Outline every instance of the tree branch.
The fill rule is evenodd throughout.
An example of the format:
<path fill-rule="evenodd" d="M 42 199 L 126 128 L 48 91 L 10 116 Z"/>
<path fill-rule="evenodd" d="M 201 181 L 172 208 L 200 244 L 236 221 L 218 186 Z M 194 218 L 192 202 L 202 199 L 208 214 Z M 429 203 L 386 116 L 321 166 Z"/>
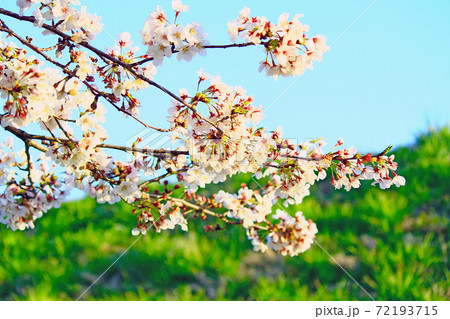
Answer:
<path fill-rule="evenodd" d="M 203 48 L 208 49 L 220 48 L 227 49 L 225 48 L 239 47 L 243 47 L 255 45 L 254 43 L 250 42 L 248 43 L 236 43 L 225 45 L 209 45 L 203 46 Z M 153 56 L 148 58 L 146 58 L 140 61 L 129 64 L 131 67 L 142 65 L 150 61 L 154 60 Z M 180 51 L 172 49 L 172 53 L 177 53 Z"/>
<path fill-rule="evenodd" d="M 174 172 L 174 171 L 169 170 L 164 174 L 150 180 L 145 181 L 140 184 L 138 188 L 142 188 L 149 184 L 156 182 L 158 182 L 164 178 L 172 175 L 177 174 L 188 170 L 186 169 L 181 169 Z"/>
<path fill-rule="evenodd" d="M 11 133 L 26 143 L 30 146 L 42 152 L 46 152 L 48 148 L 32 140 L 34 139 L 31 135 L 20 129 L 12 127 L 13 126 L 3 126 L 3 128 Z M 4 116 L 0 114 L 0 124 L 3 120 Z"/>
<path fill-rule="evenodd" d="M 63 38 L 65 40 L 70 41 L 78 45 L 82 46 L 98 55 L 100 57 L 120 66 L 129 71 L 132 75 L 153 86 L 157 88 L 165 93 L 188 108 L 193 112 L 201 119 L 216 128 L 219 132 L 224 133 L 219 127 L 199 113 L 194 107 L 186 102 L 178 96 L 159 84 L 142 75 L 137 73 L 132 65 L 124 62 L 94 47 L 87 42 L 83 41 L 78 43 L 72 40 L 71 36 L 70 36 L 59 30 L 55 27 L 44 23 L 41 27 L 56 34 Z M 0 8 L 0 14 L 6 15 L 19 20 L 33 23 L 37 20 L 32 16 L 21 16 L 13 12 Z"/>
<path fill-rule="evenodd" d="M 95 88 L 86 81 L 81 79 L 72 71 L 65 66 L 55 60 L 42 52 L 43 49 L 40 49 L 18 35 L 13 31 L 1 20 L 2 27 L 0 27 L 0 31 L 6 32 L 17 39 L 23 44 L 31 49 L 35 52 L 42 56 L 44 59 L 60 68 L 64 73 L 72 77 L 76 77 L 97 97 L 101 96 L 120 112 L 124 113 L 132 118 L 137 121 L 144 126 L 161 132 L 169 132 L 174 130 L 176 128 L 166 129 L 161 129 L 147 124 L 136 117 L 131 113 L 121 108 L 114 103 L 111 98 L 109 94 L 100 91 Z"/>

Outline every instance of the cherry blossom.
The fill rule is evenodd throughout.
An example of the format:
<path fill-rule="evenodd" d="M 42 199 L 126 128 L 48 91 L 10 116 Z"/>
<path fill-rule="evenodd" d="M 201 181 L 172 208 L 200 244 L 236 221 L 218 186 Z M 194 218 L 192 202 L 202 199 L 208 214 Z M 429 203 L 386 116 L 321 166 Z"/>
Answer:
<path fill-rule="evenodd" d="M 183 6 L 182 1 L 178 0 L 174 0 L 173 2 L 172 0 L 172 7 L 174 11 L 178 13 L 180 12 L 184 12 L 188 11 L 189 7 L 188 5 L 184 5 Z"/>
<path fill-rule="evenodd" d="M 262 105 L 254 105 L 254 99 L 244 88 L 227 84 L 217 75 L 211 76 L 202 69 L 197 72 L 198 80 L 176 94 L 154 80 L 165 59 L 175 55 L 178 60 L 190 61 L 212 49 L 243 48 L 255 45 L 262 46 L 265 57 L 260 63 L 260 70 L 274 78 L 301 75 L 329 49 L 323 35 L 308 36 L 309 27 L 300 22 L 301 15 L 295 15 L 290 21 L 288 13 L 283 13 L 275 24 L 264 17 L 250 17 L 250 9 L 244 8 L 234 20 L 228 23 L 228 33 L 233 44 L 210 45 L 206 31 L 198 21 L 182 25 L 177 23 L 178 15 L 190 8 L 178 0 L 171 2 L 175 18 L 171 22 L 160 5 L 150 13 L 140 33 L 145 50 L 133 45 L 131 33 L 120 33 L 114 46 L 103 49 L 94 46 L 94 38 L 102 29 L 101 18 L 92 14 L 77 0 L 17 0 L 19 14 L 2 9 L 0 13 L 42 29 L 55 45 L 42 49 L 37 42 L 16 32 L 3 23 L 0 30 L 7 37 L 0 37 L 0 92 L 3 103 L 0 115 L 1 128 L 8 136 L 0 145 L 0 222 L 13 231 L 36 227 L 34 222 L 51 209 L 63 203 L 73 188 L 79 189 L 99 202 L 112 204 L 123 201 L 129 205 L 138 222 L 131 230 L 132 235 L 146 234 L 152 230 L 158 232 L 178 228 L 186 232 L 192 219 L 203 220 L 205 231 L 221 231 L 233 226 L 242 227 L 257 251 L 273 250 L 283 255 L 295 256 L 310 248 L 317 232 L 317 226 L 299 211 L 292 217 L 282 208 L 301 203 L 315 183 L 327 179 L 337 189 L 359 188 L 365 179 L 382 189 L 405 185 L 405 178 L 396 173 L 398 166 L 393 155 L 389 155 L 390 147 L 378 154 L 362 154 L 339 138 L 333 148 L 325 150 L 326 144 L 323 139 L 294 143 L 284 138 L 282 127 L 274 129 L 259 126 L 263 118 Z M 172 148 L 153 148 L 138 137 L 131 145 L 113 145 L 103 124 L 108 116 L 123 116 L 148 130 L 167 134 L 174 143 Z M 137 97 L 150 87 L 160 90 L 172 99 L 168 106 L 166 127 L 153 126 L 150 119 L 140 116 L 141 103 Z M 244 173 L 250 174 L 258 187 L 243 184 L 240 188 L 230 192 L 222 190 L 208 197 L 202 195 L 201 189 L 224 182 L 233 176 Z M 126 152 L 129 156 L 126 161 L 118 161 L 113 152 Z M 240 37 L 245 43 L 236 43 Z"/>
<path fill-rule="evenodd" d="M 306 37 L 306 32 L 310 31 L 308 25 L 304 25 L 298 20 L 302 15 L 297 15 L 289 22 L 289 14 L 285 13 L 280 16 L 277 24 L 272 23 L 264 17 L 250 17 L 250 9 L 245 8 L 239 13 L 239 17 L 232 22 L 228 22 L 228 33 L 232 42 L 236 42 L 239 36 L 249 43 L 257 45 L 263 45 L 266 53 L 266 59 L 260 62 L 260 71 L 265 70 L 268 76 L 273 76 L 275 80 L 279 76 L 297 76 L 303 74 L 307 68 L 312 68 L 312 61 L 321 61 L 323 54 L 330 49 L 326 44 L 326 38 L 322 35 L 318 35 L 310 38 Z"/>

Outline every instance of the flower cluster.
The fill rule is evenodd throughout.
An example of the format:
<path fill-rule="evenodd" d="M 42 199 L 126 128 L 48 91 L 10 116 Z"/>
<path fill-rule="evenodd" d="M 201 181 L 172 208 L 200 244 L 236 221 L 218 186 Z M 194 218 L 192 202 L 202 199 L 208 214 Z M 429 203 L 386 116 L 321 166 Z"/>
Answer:
<path fill-rule="evenodd" d="M 394 160 L 394 155 L 387 157 L 384 152 L 377 155 L 368 154 L 364 155 L 360 154 L 353 146 L 324 154 L 322 146 L 326 144 L 321 138 L 316 140 L 295 145 L 290 144 L 288 140 L 283 140 L 276 150 L 270 153 L 269 160 L 254 176 L 258 179 L 269 176 L 270 182 L 267 186 L 267 192 L 272 193 L 276 198 L 285 199 L 285 206 L 296 203 L 300 204 L 305 196 L 309 196 L 309 188 L 317 181 L 325 179 L 328 170 L 332 177 L 331 183 L 337 189 L 344 187 L 348 192 L 351 188 L 359 188 L 361 180 L 373 180 L 372 186 L 378 184 L 382 190 L 394 184 L 398 187 L 405 184 L 405 178 L 395 173 L 398 165 Z M 340 139 L 334 148 L 341 146 L 344 140 Z"/>
<path fill-rule="evenodd" d="M 251 228 L 247 230 L 247 235 L 253 245 L 255 250 L 264 252 L 269 248 L 285 256 L 287 255 L 294 256 L 304 252 L 311 247 L 317 232 L 318 231 L 316 225 L 310 220 L 306 220 L 302 212 L 296 212 L 295 219 L 282 210 L 277 210 L 273 218 L 273 219 L 279 223 L 274 223 L 269 229 L 265 239 L 261 237 L 257 229 Z"/>
<path fill-rule="evenodd" d="M 266 216 L 270 214 L 272 210 L 272 206 L 273 196 L 269 195 L 265 195 L 261 196 L 258 192 L 250 189 L 246 186 L 242 187 L 235 196 L 221 190 L 215 197 L 215 201 L 218 203 L 222 203 L 228 210 L 226 214 L 228 217 L 242 220 L 243 227 L 248 228 L 258 223 L 264 222 L 266 220 Z"/>
<path fill-rule="evenodd" d="M 62 109 L 61 106 L 65 99 L 59 99 L 54 84 L 60 82 L 62 78 L 55 70 L 49 68 L 42 70 L 43 63 L 32 56 L 28 56 L 25 50 L 16 48 L 13 43 L 8 43 L 0 38 L 0 92 L 2 97 L 6 102 L 3 108 L 5 112 L 2 122 L 2 126 L 10 125 L 16 127 L 26 126 L 32 122 L 46 122 L 51 121 L 52 116 L 63 117 L 76 105 L 69 104 Z M 78 83 L 75 78 L 67 82 L 65 89 L 69 91 L 73 90 Z"/>
<path fill-rule="evenodd" d="M 180 12 L 188 10 L 188 6 L 182 5 L 181 1 L 172 1 L 172 7 L 175 12 L 175 22 L 171 24 L 166 16 L 165 12 L 158 6 L 156 11 L 152 12 L 146 21 L 143 30 L 140 32 L 143 39 L 143 44 L 148 47 L 147 54 L 154 59 L 155 65 L 160 65 L 165 57 L 171 58 L 172 53 L 177 52 L 177 60 L 182 60 L 191 61 L 196 54 L 205 55 L 206 53 L 204 46 L 208 44 L 207 35 L 199 22 L 190 23 L 186 27 L 176 24 L 176 20 Z"/>
<path fill-rule="evenodd" d="M 174 105 L 169 111 L 170 115 L 169 120 L 172 124 L 174 137 L 184 141 L 184 149 L 188 149 L 193 165 L 183 175 L 185 184 L 193 191 L 212 182 L 216 183 L 224 181 L 227 176 L 231 176 L 237 173 L 254 172 L 266 161 L 270 151 L 276 144 L 269 132 L 247 125 L 251 123 L 256 124 L 262 119 L 261 107 L 254 107 L 252 96 L 247 96 L 241 87 L 231 87 L 222 82 L 220 77 L 216 76 L 211 78 L 209 87 L 191 97 L 186 90 L 180 90 L 180 95 L 186 104 L 174 101 Z M 202 116 L 196 109 L 201 103 L 208 107 L 209 113 L 207 117 Z M 210 77 L 201 70 L 199 74 L 199 83 Z"/>
<path fill-rule="evenodd" d="M 13 230 L 23 230 L 29 228 L 34 228 L 34 221 L 44 215 L 42 214 L 54 207 L 59 207 L 62 202 L 66 199 L 70 186 L 62 187 L 65 183 L 58 178 L 54 172 L 54 166 L 49 163 L 48 159 L 42 156 L 36 161 L 23 149 L 18 152 L 13 150 L 13 138 L 9 138 L 0 145 L 0 185 L 5 186 L 0 189 L 0 223 L 4 224 L 9 228 Z M 38 182 L 37 186 L 34 185 Z"/>
<path fill-rule="evenodd" d="M 137 91 L 146 89 L 149 84 L 136 76 L 139 75 L 151 80 L 157 72 L 155 65 L 149 61 L 145 66 L 137 65 L 132 68 L 133 72 L 119 65 L 113 63 L 97 67 L 98 74 L 101 78 L 106 88 L 111 89 L 114 96 L 114 100 L 120 101 L 122 99 L 126 107 L 122 108 L 126 115 L 132 115 L 136 116 L 139 114 L 138 109 L 140 105 L 140 101 L 131 94 Z M 135 63 L 144 56 L 138 56 L 137 52 L 141 49 L 136 46 L 132 46 L 131 35 L 127 32 L 118 35 L 116 43 L 113 47 L 107 47 L 105 52 L 116 59 L 129 65 Z"/>
<path fill-rule="evenodd" d="M 172 189 L 169 189 L 167 180 L 164 182 L 165 187 L 162 192 L 156 190 L 150 194 L 148 188 L 144 187 L 143 192 L 140 199 L 136 199 L 134 204 L 137 208 L 132 211 L 137 217 L 138 222 L 137 227 L 132 230 L 132 235 L 146 234 L 148 229 L 153 227 L 159 234 L 162 230 L 173 229 L 178 225 L 184 231 L 188 230 L 187 222 L 185 215 L 190 212 L 188 207 L 177 201 L 177 198 L 171 197 L 175 190 L 179 189 L 179 185 L 175 185 Z"/>
<path fill-rule="evenodd" d="M 71 5 L 80 6 L 80 0 L 17 0 L 16 2 L 20 9 L 20 14 L 23 15 L 25 10 L 31 9 L 33 3 L 35 5 L 35 9 L 32 14 L 35 19 L 35 26 L 42 27 L 44 21 L 51 21 L 57 25 L 58 30 L 64 32 L 71 31 L 71 38 L 74 42 L 79 43 L 83 41 L 89 41 L 95 39 L 95 36 L 101 32 L 103 25 L 100 17 L 88 13 L 86 6 L 82 6 L 79 10 Z M 51 34 L 47 31 L 44 31 L 44 34 Z"/>
<path fill-rule="evenodd" d="M 324 157 L 321 148 L 326 143 L 321 139 L 316 140 L 295 145 L 290 143 L 289 140 L 283 140 L 271 154 L 270 159 L 254 176 L 259 179 L 269 176 L 271 182 L 267 191 L 273 193 L 277 198 L 286 199 L 285 204 L 291 204 L 295 203 L 300 204 L 305 196 L 309 195 L 309 189 L 316 181 L 325 179 L 326 175 L 325 169 L 329 167 L 327 160 Z M 281 139 L 281 132 L 279 137 Z"/>
<path fill-rule="evenodd" d="M 356 156 L 356 158 L 349 159 L 345 161 L 341 162 L 336 165 L 336 173 L 332 180 L 332 184 L 337 190 L 343 187 L 348 191 L 352 188 L 358 188 L 360 185 L 360 180 L 375 180 L 371 185 L 376 185 L 378 184 L 381 189 L 386 189 L 393 185 L 399 187 L 405 185 L 405 178 L 395 173 L 398 166 L 398 164 L 394 161 L 395 155 L 388 156 L 384 155 L 379 155 L 373 158 L 370 153 L 364 157 Z M 390 176 L 392 172 L 392 177 Z"/>
<path fill-rule="evenodd" d="M 302 15 L 297 15 L 289 22 L 289 14 L 285 13 L 280 16 L 277 24 L 272 23 L 264 17 L 249 17 L 250 11 L 248 8 L 244 8 L 240 13 L 238 18 L 233 21 L 228 23 L 228 31 L 231 41 L 236 42 L 239 36 L 246 41 L 257 45 L 262 44 L 266 52 L 266 59 L 260 62 L 260 71 L 265 70 L 268 76 L 272 76 L 276 79 L 280 75 L 285 77 L 292 76 L 297 76 L 303 74 L 306 68 L 312 68 L 312 64 L 314 60 L 321 61 L 323 53 L 329 50 L 324 36 L 319 35 L 309 38 L 305 35 L 309 30 L 309 25 L 304 25 L 298 20 Z"/>

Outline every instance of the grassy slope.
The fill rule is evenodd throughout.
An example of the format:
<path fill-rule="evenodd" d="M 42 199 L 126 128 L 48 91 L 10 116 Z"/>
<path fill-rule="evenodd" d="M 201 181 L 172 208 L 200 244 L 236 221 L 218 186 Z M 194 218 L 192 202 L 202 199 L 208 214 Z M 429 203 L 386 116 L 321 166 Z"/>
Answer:
<path fill-rule="evenodd" d="M 348 193 L 344 191 L 332 191 L 326 182 L 314 187 L 313 195 L 306 199 L 298 208 L 317 223 L 319 230 L 317 242 L 378 300 L 450 300 L 448 288 L 449 273 L 448 260 L 449 189 L 449 128 L 421 135 L 413 147 L 396 149 L 395 153 L 400 164 L 399 172 L 407 178 L 407 184 L 404 188 L 384 191 L 366 185 L 362 188 Z M 253 252 L 244 232 L 236 227 L 225 232 L 203 233 L 200 226 L 191 226 L 191 231 L 187 234 L 180 231 L 149 235 L 140 239 L 105 275 L 83 298 L 93 300 L 162 300 L 169 299 L 192 300 L 357 300 L 370 298 L 316 245 L 305 253 L 295 258 Z M 99 206 L 89 199 L 64 205 L 38 221 L 35 231 L 14 232 L 2 228 L 0 244 L 0 299 L 40 300 L 75 299 L 136 239 L 129 234 L 136 221 L 125 205 Z M 238 186 L 243 180 L 236 180 Z"/>

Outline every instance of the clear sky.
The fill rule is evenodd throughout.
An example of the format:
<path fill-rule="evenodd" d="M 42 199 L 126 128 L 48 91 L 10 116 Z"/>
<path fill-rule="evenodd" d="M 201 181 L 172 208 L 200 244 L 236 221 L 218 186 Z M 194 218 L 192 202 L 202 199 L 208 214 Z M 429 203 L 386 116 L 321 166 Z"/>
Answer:
<path fill-rule="evenodd" d="M 262 125 L 274 129 L 279 125 L 283 126 L 286 138 L 301 139 L 323 137 L 332 145 L 339 137 L 343 137 L 347 146 L 353 145 L 361 151 L 378 151 L 390 144 L 398 146 L 413 142 L 416 135 L 426 130 L 428 125 L 444 125 L 449 123 L 450 109 L 450 1 L 379 0 L 358 22 L 345 33 L 325 55 L 322 62 L 316 64 L 283 95 L 282 94 L 297 78 L 273 80 L 258 72 L 258 62 L 264 57 L 263 48 L 257 47 L 209 50 L 206 57 L 197 56 L 192 62 L 178 62 L 175 57 L 165 61 L 154 80 L 176 93 L 182 87 L 194 92 L 197 79 L 196 72 L 201 67 L 211 75 L 221 75 L 224 82 L 231 85 L 240 85 L 253 95 L 257 105 L 261 104 L 266 111 Z M 226 24 L 235 18 L 244 6 L 250 7 L 252 15 L 264 16 L 276 22 L 282 12 L 305 14 L 301 22 L 310 26 L 309 35 L 324 34 L 330 45 L 372 4 L 374 0 L 334 1 L 285 1 L 202 1 L 182 1 L 190 6 L 188 13 L 182 13 L 178 22 L 184 25 L 199 20 L 208 32 L 211 44 L 229 44 Z M 110 36 L 126 31 L 131 33 L 134 44 L 141 46 L 140 32 L 148 15 L 159 4 L 172 17 L 171 1 L 105 0 L 80 1 L 88 6 L 88 11 L 103 16 L 104 30 L 93 44 L 100 48 L 115 45 Z M 141 114 L 146 122 L 164 127 L 170 99 L 151 87 L 139 96 L 143 105 Z M 141 129 L 138 124 L 117 114 L 111 108 L 106 127 L 110 131 L 111 143 L 122 144 Z M 0 6 L 17 12 L 14 0 L 2 0 Z"/>

